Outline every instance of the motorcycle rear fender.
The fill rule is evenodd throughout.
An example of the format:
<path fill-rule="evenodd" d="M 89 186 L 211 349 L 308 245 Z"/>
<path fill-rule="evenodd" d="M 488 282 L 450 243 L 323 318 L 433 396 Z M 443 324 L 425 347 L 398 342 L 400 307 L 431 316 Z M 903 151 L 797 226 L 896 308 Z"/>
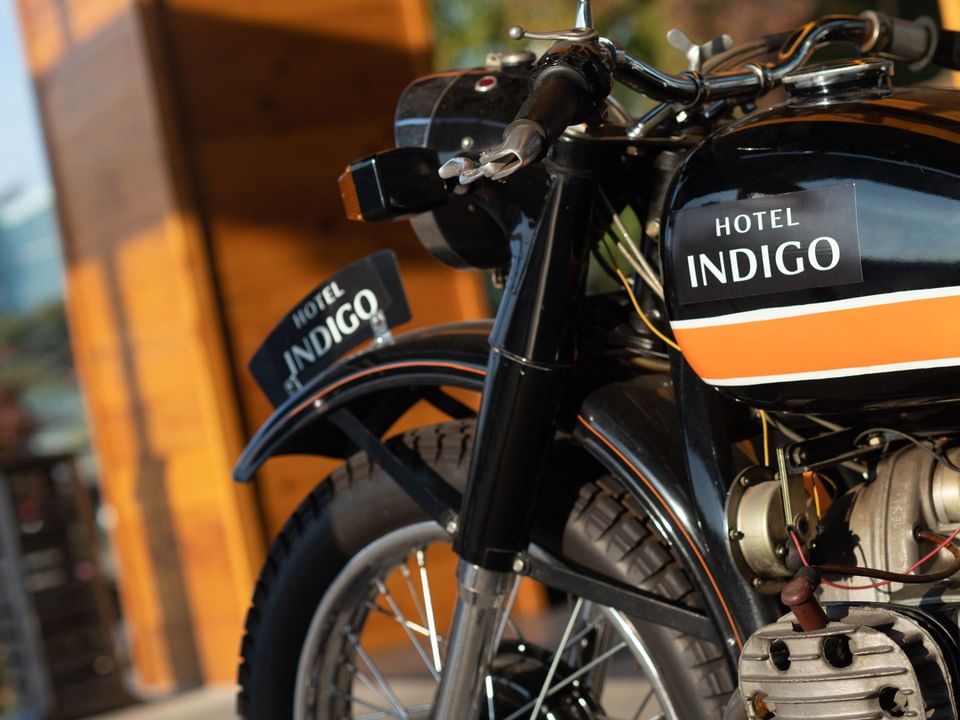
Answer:
<path fill-rule="evenodd" d="M 247 483 L 266 460 L 276 455 L 301 454 L 347 457 L 357 449 L 327 417 L 335 409 L 346 407 L 374 433 L 381 437 L 404 412 L 422 397 L 424 388 L 449 386 L 482 392 L 488 356 L 489 321 L 437 326 L 400 335 L 391 343 L 377 346 L 346 359 L 328 369 L 279 407 L 254 436 L 234 469 L 234 479 Z M 588 395 L 578 412 L 567 415 L 578 418 L 574 435 L 582 447 L 626 489 L 680 556 L 734 654 L 739 643 L 734 616 L 709 565 L 709 554 L 701 546 L 694 508 L 684 476 L 684 464 L 676 409 L 669 380 L 657 374 L 601 387 Z"/>
<path fill-rule="evenodd" d="M 732 601 L 731 585 L 743 583 L 738 573 L 728 578 L 716 570 L 728 566 L 726 559 L 717 557 L 717 553 L 726 553 L 726 548 L 707 548 L 698 527 L 698 515 L 685 475 L 685 465 L 678 413 L 669 379 L 659 375 L 646 375 L 624 382 L 607 384 L 591 393 L 581 406 L 574 435 L 581 445 L 616 478 L 654 524 L 679 557 L 701 595 L 722 634 L 730 660 L 735 663 L 744 640 L 745 629 L 752 627 L 753 619 Z"/>

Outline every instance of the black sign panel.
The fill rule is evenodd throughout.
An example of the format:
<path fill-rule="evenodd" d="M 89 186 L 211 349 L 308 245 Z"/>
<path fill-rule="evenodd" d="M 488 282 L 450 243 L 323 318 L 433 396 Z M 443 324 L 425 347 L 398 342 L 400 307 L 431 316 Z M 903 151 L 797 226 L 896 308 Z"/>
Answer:
<path fill-rule="evenodd" d="M 400 276 L 396 255 L 387 249 L 353 263 L 322 283 L 298 302 L 276 327 L 254 355 L 249 364 L 250 371 L 273 404 L 277 406 L 346 352 L 374 336 L 373 323 L 382 323 L 384 327 L 393 327 L 411 320 L 411 314 Z"/>
<path fill-rule="evenodd" d="M 761 197 L 677 211 L 673 226 L 672 259 L 677 294 L 682 304 L 784 292 L 800 289 L 863 282 L 857 222 L 855 185 L 846 184 L 787 194 Z"/>

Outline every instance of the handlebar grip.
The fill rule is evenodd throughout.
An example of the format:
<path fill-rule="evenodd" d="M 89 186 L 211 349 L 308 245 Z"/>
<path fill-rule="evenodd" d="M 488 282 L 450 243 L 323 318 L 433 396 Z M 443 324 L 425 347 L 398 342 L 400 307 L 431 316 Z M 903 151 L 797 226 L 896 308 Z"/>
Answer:
<path fill-rule="evenodd" d="M 863 47 L 864 51 L 877 51 L 891 55 L 897 58 L 914 62 L 917 70 L 924 67 L 933 59 L 938 46 L 938 37 L 941 31 L 931 18 L 924 16 L 912 21 L 898 18 L 876 11 L 866 11 L 861 14 L 872 20 L 875 25 L 874 38 Z"/>
<path fill-rule="evenodd" d="M 588 91 L 582 78 L 575 72 L 559 66 L 540 76 L 533 84 L 530 95 L 521 107 L 514 122 L 526 122 L 535 124 L 542 134 L 545 148 L 556 141 L 568 126 L 582 120 L 584 101 L 589 98 Z"/>
<path fill-rule="evenodd" d="M 558 44 L 542 58 L 532 73 L 530 94 L 518 112 L 513 124 L 533 124 L 543 138 L 541 156 L 561 136 L 567 127 L 587 120 L 602 107 L 611 87 L 610 73 L 607 69 L 599 52 L 590 46 L 577 44 Z"/>

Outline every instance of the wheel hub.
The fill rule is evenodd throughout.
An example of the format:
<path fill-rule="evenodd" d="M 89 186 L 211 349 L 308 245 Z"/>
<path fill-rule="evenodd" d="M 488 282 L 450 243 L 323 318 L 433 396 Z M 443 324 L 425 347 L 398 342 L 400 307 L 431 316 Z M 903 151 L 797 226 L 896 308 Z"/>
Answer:
<path fill-rule="evenodd" d="M 497 718 L 504 719 L 522 709 L 526 710 L 517 717 L 529 717 L 546 679 L 553 658 L 551 652 L 528 643 L 504 642 L 492 665 L 494 705 Z M 577 680 L 573 680 L 546 697 L 541 708 L 558 720 L 595 720 L 603 716 L 600 706 L 586 687 Z M 561 659 L 550 682 L 551 688 L 559 685 L 575 671 Z M 487 705 L 483 704 L 480 717 L 484 719 L 489 718 Z"/>

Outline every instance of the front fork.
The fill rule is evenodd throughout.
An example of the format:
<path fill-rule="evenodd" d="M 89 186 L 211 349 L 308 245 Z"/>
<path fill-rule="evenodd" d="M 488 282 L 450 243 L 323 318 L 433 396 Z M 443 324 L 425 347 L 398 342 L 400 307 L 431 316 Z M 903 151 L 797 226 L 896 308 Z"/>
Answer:
<path fill-rule="evenodd" d="M 546 458 L 553 440 L 561 396 L 575 353 L 576 312 L 585 281 L 596 190 L 592 179 L 556 173 L 534 233 L 515 239 L 512 265 L 490 341 L 491 349 L 467 486 L 460 512 L 461 523 L 454 547 L 460 557 L 458 573 L 459 593 L 441 682 L 432 711 L 433 720 L 467 720 L 478 715 L 484 695 L 484 681 L 494 655 L 507 596 L 515 578 L 514 562 L 529 543 L 535 503 L 541 485 Z"/>

